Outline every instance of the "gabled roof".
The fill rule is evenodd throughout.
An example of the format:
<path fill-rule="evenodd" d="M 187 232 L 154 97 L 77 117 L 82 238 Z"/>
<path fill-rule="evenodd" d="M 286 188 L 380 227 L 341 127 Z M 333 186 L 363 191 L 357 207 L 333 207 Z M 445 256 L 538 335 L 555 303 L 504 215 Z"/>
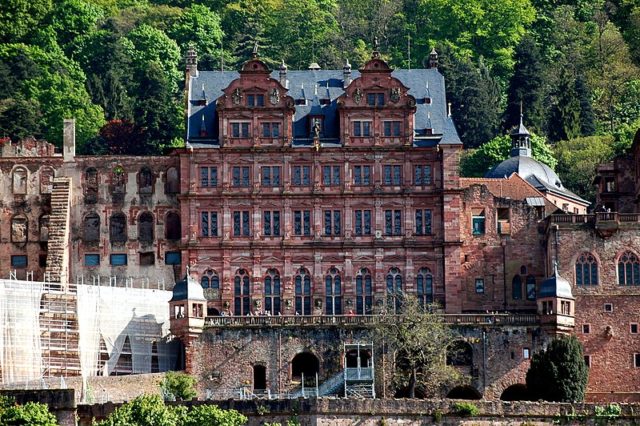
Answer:
<path fill-rule="evenodd" d="M 324 115 L 324 134 L 321 142 L 338 144 L 340 138 L 338 125 L 337 98 L 344 93 L 343 84 L 343 70 L 290 70 L 286 73 L 288 93 L 295 101 L 306 100 L 305 104 L 295 105 L 296 111 L 294 117 L 294 138 L 293 145 L 311 145 L 308 123 L 310 115 Z M 416 99 L 415 129 L 414 146 L 420 146 L 440 144 L 462 144 L 452 121 L 447 114 L 444 78 L 436 68 L 432 69 L 394 70 L 390 75 L 399 79 L 409 89 L 408 93 Z M 187 139 L 194 147 L 218 145 L 218 118 L 215 101 L 223 94 L 222 90 L 241 75 L 236 71 L 199 71 L 197 76 L 190 76 L 188 110 Z M 203 115 L 208 137 L 200 138 Z M 279 80 L 279 70 L 271 71 L 270 77 Z M 351 71 L 351 80 L 360 77 L 360 71 Z"/>

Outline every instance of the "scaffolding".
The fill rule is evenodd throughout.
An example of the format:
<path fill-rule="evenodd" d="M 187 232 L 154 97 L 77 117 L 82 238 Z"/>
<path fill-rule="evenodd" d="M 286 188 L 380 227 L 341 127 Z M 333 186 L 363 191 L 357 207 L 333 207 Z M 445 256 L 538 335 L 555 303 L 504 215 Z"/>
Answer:
<path fill-rule="evenodd" d="M 18 280 L 15 273 L 11 273 L 9 279 L 0 279 L 0 386 L 5 387 L 19 387 L 27 383 L 37 384 L 47 378 L 62 377 L 149 373 L 174 369 L 177 358 L 177 344 L 169 334 L 169 302 L 171 291 L 154 289 L 134 287 L 131 281 L 117 279 L 113 280 L 101 280 L 93 284 L 67 284 L 33 281 L 30 274 L 25 275 L 31 280 Z"/>
<path fill-rule="evenodd" d="M 357 342 L 355 343 L 343 343 L 344 359 L 344 368 L 343 373 L 344 393 L 346 397 L 369 398 L 375 398 L 375 388 L 374 351 L 373 342 L 362 343 Z"/>

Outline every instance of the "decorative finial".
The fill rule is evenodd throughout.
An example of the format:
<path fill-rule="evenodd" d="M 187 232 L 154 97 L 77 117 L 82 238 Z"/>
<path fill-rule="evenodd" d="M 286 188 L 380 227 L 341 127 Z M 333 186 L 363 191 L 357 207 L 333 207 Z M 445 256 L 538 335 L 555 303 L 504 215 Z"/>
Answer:
<path fill-rule="evenodd" d="M 254 44 L 253 52 L 252 54 L 254 59 L 258 57 L 258 41 L 256 40 Z"/>
<path fill-rule="evenodd" d="M 379 41 L 377 36 L 375 36 L 374 39 L 374 48 L 373 53 L 372 55 L 374 59 L 376 59 L 380 57 L 379 46 Z"/>
<path fill-rule="evenodd" d="M 558 261 L 556 260 L 554 260 L 554 276 L 558 277 Z"/>
<path fill-rule="evenodd" d="M 522 127 L 523 123 L 523 102 L 521 98 L 520 105 L 520 124 Z"/>

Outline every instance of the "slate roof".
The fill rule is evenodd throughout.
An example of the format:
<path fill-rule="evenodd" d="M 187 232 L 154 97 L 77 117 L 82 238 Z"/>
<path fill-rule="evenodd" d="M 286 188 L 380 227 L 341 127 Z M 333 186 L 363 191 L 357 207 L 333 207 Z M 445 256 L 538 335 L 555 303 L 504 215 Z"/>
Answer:
<path fill-rule="evenodd" d="M 343 84 L 343 70 L 288 70 L 287 75 L 289 96 L 296 100 L 306 99 L 306 105 L 297 105 L 294 117 L 294 138 L 293 145 L 304 146 L 312 143 L 308 131 L 308 115 L 324 115 L 324 134 L 321 142 L 325 145 L 340 145 L 339 136 L 337 106 L 336 99 L 344 93 Z M 430 69 L 394 70 L 391 75 L 397 78 L 409 89 L 409 94 L 416 98 L 415 131 L 414 146 L 432 146 L 438 144 L 462 144 L 452 120 L 447 114 L 444 78 L 436 68 Z M 237 71 L 199 71 L 197 76 L 190 78 L 188 110 L 187 139 L 193 148 L 217 146 L 218 124 L 215 100 L 223 94 L 222 90 L 240 75 Z M 212 136 L 205 138 L 199 137 L 203 115 L 207 133 Z M 271 74 L 272 78 L 279 79 L 279 70 L 274 70 Z M 358 78 L 360 73 L 354 70 L 351 74 L 352 79 Z M 321 103 L 321 99 L 330 99 L 328 103 Z M 427 129 L 431 129 L 432 135 L 427 135 Z M 432 102 L 426 103 L 425 98 L 430 98 Z"/>

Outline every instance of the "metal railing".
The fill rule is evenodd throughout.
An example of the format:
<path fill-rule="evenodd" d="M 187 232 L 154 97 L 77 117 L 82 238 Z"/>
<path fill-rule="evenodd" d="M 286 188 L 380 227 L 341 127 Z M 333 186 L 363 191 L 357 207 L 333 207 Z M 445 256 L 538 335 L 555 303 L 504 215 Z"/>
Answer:
<path fill-rule="evenodd" d="M 640 223 L 640 213 L 634 213 L 604 212 L 597 212 L 592 214 L 565 214 L 551 215 L 550 219 L 551 223 L 564 224 L 579 224 L 603 222 L 634 223 Z"/>
<path fill-rule="evenodd" d="M 257 327 L 280 326 L 336 326 L 355 325 L 359 326 L 376 324 L 383 320 L 387 320 L 390 316 L 370 315 L 286 315 L 282 316 L 210 316 L 205 318 L 205 327 Z M 446 323 L 456 325 L 537 325 L 540 317 L 536 314 L 441 314 L 442 319 Z M 401 321 L 403 316 L 399 315 L 394 317 Z"/>

